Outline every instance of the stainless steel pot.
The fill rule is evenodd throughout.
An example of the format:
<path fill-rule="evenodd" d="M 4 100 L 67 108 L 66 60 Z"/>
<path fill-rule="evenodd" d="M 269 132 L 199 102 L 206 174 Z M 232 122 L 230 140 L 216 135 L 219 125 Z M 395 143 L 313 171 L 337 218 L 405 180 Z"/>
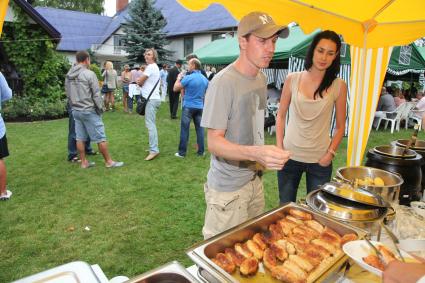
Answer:
<path fill-rule="evenodd" d="M 174 261 L 159 267 L 140 275 L 125 282 L 126 283 L 197 283 L 198 281 L 180 264 L 176 261 Z"/>
<path fill-rule="evenodd" d="M 405 147 L 394 146 L 390 145 L 385 145 L 381 146 L 376 146 L 373 150 L 378 153 L 383 155 L 400 158 L 413 158 L 417 155 L 416 154 L 413 150 L 409 149 L 405 149 Z"/>
<path fill-rule="evenodd" d="M 385 186 L 377 186 L 373 185 L 361 186 L 361 188 L 371 191 L 379 195 L 387 202 L 391 205 L 393 204 L 397 204 L 399 199 L 400 188 L 404 181 L 398 174 L 394 173 L 388 171 L 370 167 L 360 166 L 356 166 L 352 167 L 344 167 L 337 169 L 336 174 L 336 180 L 343 182 L 353 183 L 356 179 L 364 179 L 365 177 L 369 177 L 373 179 L 376 177 L 379 177 L 383 179 Z"/>
<path fill-rule="evenodd" d="M 308 194 L 306 198 L 307 205 L 315 211 L 327 215 L 335 220 L 343 222 L 368 231 L 373 236 L 380 234 L 380 225 L 388 213 L 388 208 L 384 207 L 377 207 L 354 202 L 340 197 L 335 196 L 320 189 Z"/>

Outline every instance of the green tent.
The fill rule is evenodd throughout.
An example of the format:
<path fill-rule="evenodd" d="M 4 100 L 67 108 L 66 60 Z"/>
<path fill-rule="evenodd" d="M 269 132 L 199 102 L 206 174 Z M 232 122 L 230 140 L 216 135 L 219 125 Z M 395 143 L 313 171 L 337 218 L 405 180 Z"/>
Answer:
<path fill-rule="evenodd" d="M 295 46 L 291 49 L 291 54 L 289 54 L 293 57 L 301 58 L 305 59 L 305 57 L 312 41 L 315 35 L 321 31 L 317 30 L 311 34 L 304 39 L 305 40 L 299 43 L 299 44 Z M 341 48 L 341 64 L 351 64 L 350 53 L 350 49 L 348 45 L 344 44 L 343 44 Z"/>
<path fill-rule="evenodd" d="M 425 58 L 425 46 L 421 46 L 423 47 L 417 47 L 418 50 L 423 58 Z"/>
<path fill-rule="evenodd" d="M 194 54 L 196 54 L 203 64 L 215 64 L 219 65 L 224 64 L 228 64 L 234 61 L 239 55 L 239 49 L 237 37 L 216 40 L 195 51 Z M 273 61 L 280 61 L 287 60 L 290 56 L 292 48 L 293 48 L 306 40 L 306 38 L 310 38 L 315 35 L 305 35 L 302 31 L 299 26 L 290 27 L 290 32 L 288 38 L 278 40 L 276 44 L 275 55 L 274 53 Z"/>
<path fill-rule="evenodd" d="M 423 53 L 421 53 L 420 48 L 413 44 L 405 46 L 398 46 L 394 47 L 392 53 L 388 67 L 387 72 L 394 75 L 401 75 L 405 74 L 409 72 L 418 73 L 425 71 L 425 48 L 423 48 Z M 305 41 L 300 43 L 291 50 L 291 56 L 299 58 L 305 59 L 306 54 L 309 47 L 311 43 L 312 39 L 317 32 L 317 31 L 310 36 L 305 38 Z M 351 64 L 350 49 L 348 45 L 343 44 L 341 51 L 341 64 Z"/>
<path fill-rule="evenodd" d="M 222 65 L 228 64 L 232 62 L 237 58 L 239 54 L 239 50 L 237 38 L 231 38 L 221 39 L 213 41 L 210 43 L 199 49 L 194 52 L 203 64 L 215 64 L 219 65 L 224 64 Z"/>
<path fill-rule="evenodd" d="M 387 72 L 393 75 L 401 75 L 405 74 L 409 72 L 414 73 L 419 73 L 424 72 L 425 68 L 425 54 L 422 54 L 419 49 L 416 45 L 412 43 L 412 44 L 405 46 L 400 46 L 394 47 L 391 56 Z"/>

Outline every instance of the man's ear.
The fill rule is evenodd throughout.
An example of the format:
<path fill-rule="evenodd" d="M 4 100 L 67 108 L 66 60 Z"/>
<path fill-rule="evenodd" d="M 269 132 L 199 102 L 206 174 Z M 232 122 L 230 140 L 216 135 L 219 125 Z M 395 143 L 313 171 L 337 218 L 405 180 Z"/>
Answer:
<path fill-rule="evenodd" d="M 240 49 L 244 50 L 245 48 L 246 50 L 247 42 L 247 38 L 245 37 L 238 37 L 238 38 Z"/>

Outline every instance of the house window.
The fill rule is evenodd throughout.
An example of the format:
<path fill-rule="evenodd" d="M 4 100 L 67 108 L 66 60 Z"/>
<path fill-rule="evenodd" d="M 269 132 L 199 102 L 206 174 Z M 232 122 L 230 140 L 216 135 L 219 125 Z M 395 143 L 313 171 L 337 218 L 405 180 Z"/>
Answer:
<path fill-rule="evenodd" d="M 226 36 L 226 34 L 222 33 L 220 34 L 212 34 L 212 36 L 211 40 L 213 41 L 221 39 L 224 39 Z"/>
<path fill-rule="evenodd" d="M 125 47 L 124 41 L 124 37 L 121 35 L 114 35 L 113 39 L 114 41 L 114 54 L 121 54 L 121 51 L 124 50 L 124 45 Z"/>
<path fill-rule="evenodd" d="M 410 65 L 411 54 L 412 52 L 412 48 L 409 44 L 408 46 L 403 46 L 400 48 L 399 63 L 399 64 L 404 65 Z"/>
<path fill-rule="evenodd" d="M 192 53 L 193 53 L 193 37 L 185 37 L 184 40 L 184 56 L 186 56 Z"/>

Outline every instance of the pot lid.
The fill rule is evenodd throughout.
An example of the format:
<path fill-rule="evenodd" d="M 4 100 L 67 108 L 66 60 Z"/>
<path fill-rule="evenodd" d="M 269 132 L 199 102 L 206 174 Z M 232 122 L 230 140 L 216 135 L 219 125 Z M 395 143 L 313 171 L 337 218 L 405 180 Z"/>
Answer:
<path fill-rule="evenodd" d="M 358 203 L 345 199 L 332 195 L 326 192 L 319 189 L 312 192 L 307 195 L 306 201 L 309 206 L 315 211 L 329 215 L 329 216 L 340 220 L 353 221 L 373 221 L 378 220 L 386 214 L 388 208 L 381 208 Z"/>
<path fill-rule="evenodd" d="M 415 144 L 411 146 L 411 149 L 415 150 L 413 149 L 425 150 L 425 141 L 423 140 L 416 140 Z M 398 146 L 404 147 L 408 144 L 409 140 L 405 139 L 398 139 L 400 140 L 396 140 L 397 147 Z"/>
<path fill-rule="evenodd" d="M 360 188 L 354 188 L 349 184 L 345 183 L 329 182 L 321 186 L 321 189 L 326 192 L 338 197 L 356 202 L 357 203 L 365 204 L 378 207 L 389 207 L 388 203 L 384 201 L 382 197 L 378 195 L 373 192 Z"/>
<path fill-rule="evenodd" d="M 413 158 L 416 156 L 416 152 L 412 150 L 408 149 L 403 155 L 404 150 L 406 149 L 403 147 L 394 146 L 390 145 L 384 145 L 382 146 L 378 146 L 374 147 L 373 151 L 379 154 L 393 157 L 409 159 L 407 158 Z"/>

